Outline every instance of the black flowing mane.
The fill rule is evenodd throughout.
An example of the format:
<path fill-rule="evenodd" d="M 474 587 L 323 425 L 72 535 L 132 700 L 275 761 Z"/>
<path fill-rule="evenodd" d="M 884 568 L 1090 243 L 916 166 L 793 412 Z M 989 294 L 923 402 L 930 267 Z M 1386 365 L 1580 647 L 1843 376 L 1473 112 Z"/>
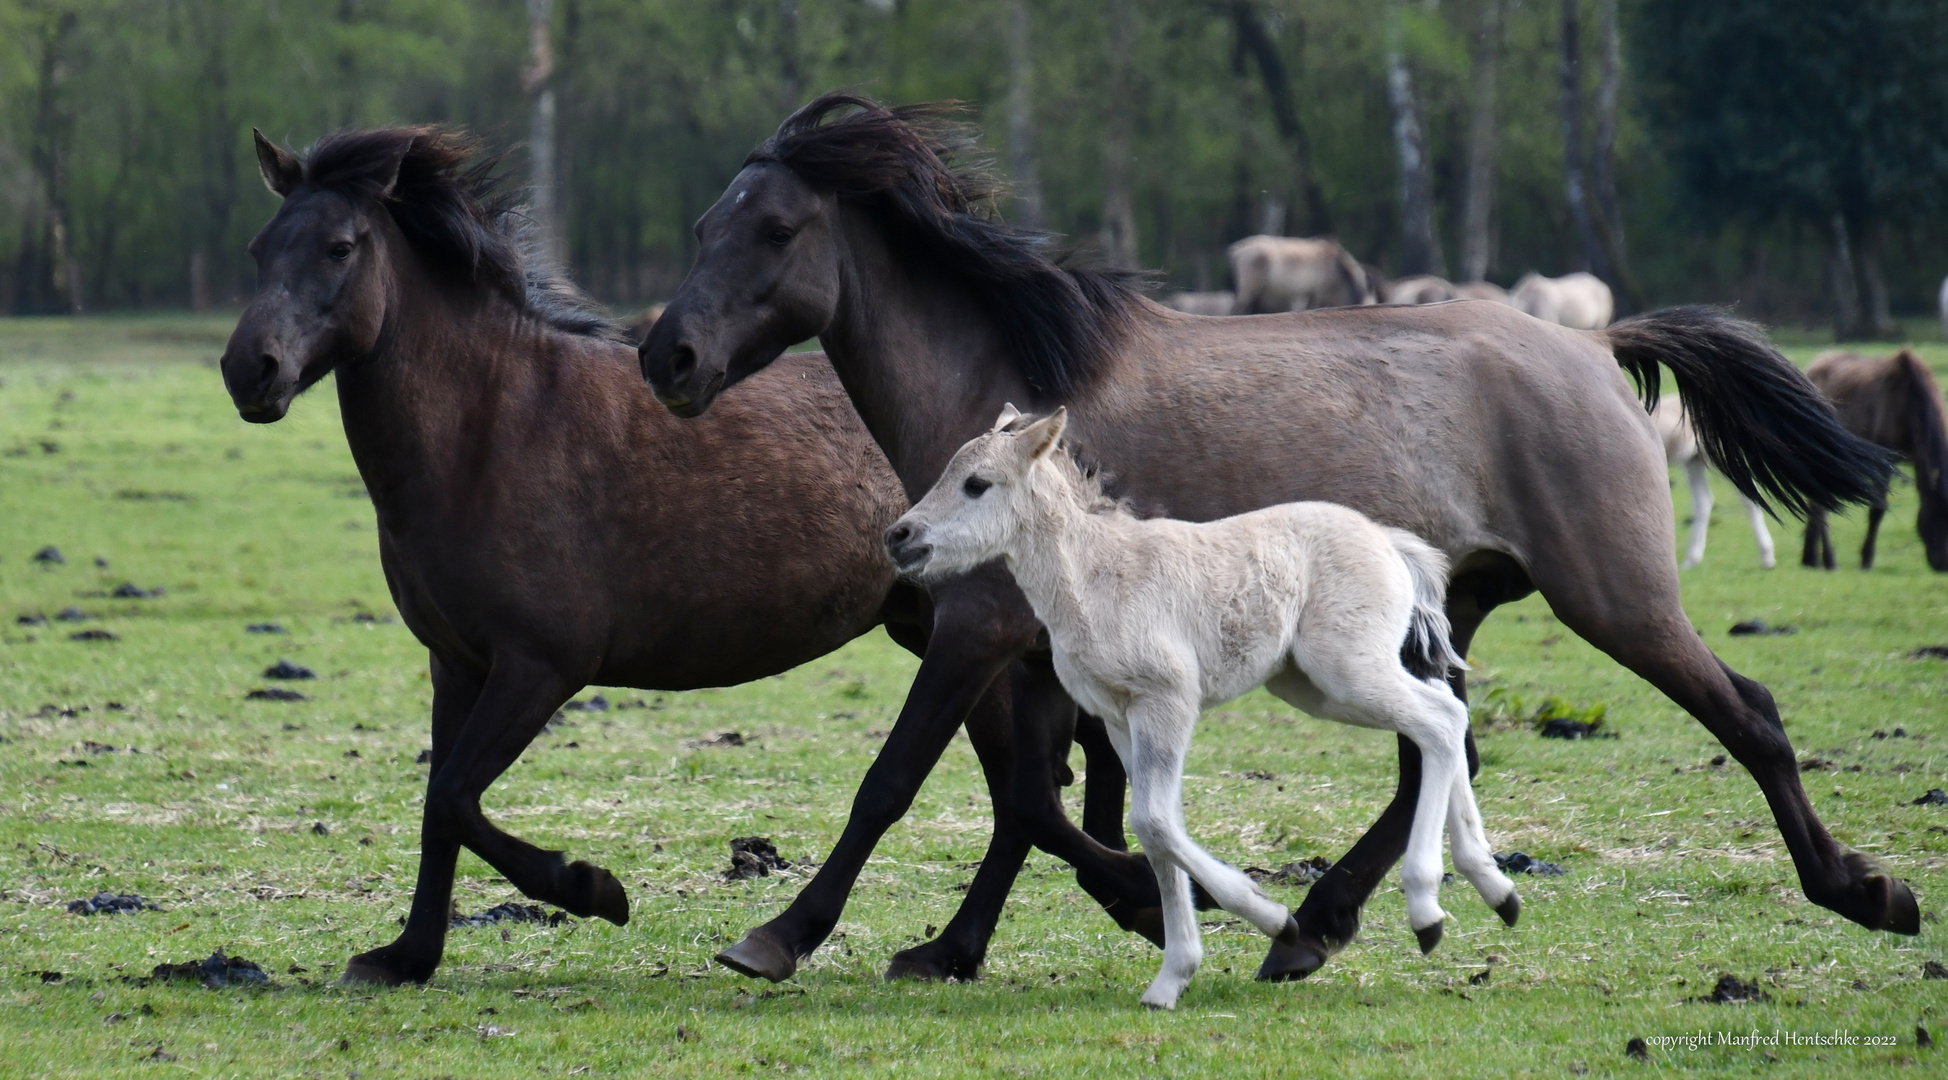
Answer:
<path fill-rule="evenodd" d="M 498 291 L 519 307 L 557 329 L 581 335 L 621 340 L 621 330 L 598 305 L 540 256 L 530 235 L 531 223 L 518 203 L 519 192 L 497 173 L 498 156 L 481 157 L 479 140 L 460 132 L 427 126 L 349 131 L 325 136 L 303 154 L 302 184 L 384 204 L 412 245 L 437 265 L 467 281 Z M 387 188 L 396 161 L 396 181 Z"/>
<path fill-rule="evenodd" d="M 749 154 L 745 163 L 777 162 L 809 184 L 886 215 L 912 256 L 960 276 L 996 320 L 1030 387 L 1056 400 L 1070 400 L 1104 370 L 1130 320 L 1138 275 L 1127 272 L 1072 268 L 1051 257 L 1052 234 L 1012 226 L 994 217 L 991 203 L 999 187 L 977 166 L 956 164 L 954 159 L 974 146 L 963 127 L 950 121 L 959 108 L 951 102 L 887 108 L 861 95 L 839 92 L 824 94 L 786 119 L 775 135 Z"/>

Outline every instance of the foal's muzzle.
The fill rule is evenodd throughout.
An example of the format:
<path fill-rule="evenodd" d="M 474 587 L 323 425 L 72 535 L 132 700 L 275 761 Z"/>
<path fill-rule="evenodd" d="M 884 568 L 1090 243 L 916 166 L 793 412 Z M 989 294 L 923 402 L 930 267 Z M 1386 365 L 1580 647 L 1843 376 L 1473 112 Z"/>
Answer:
<path fill-rule="evenodd" d="M 903 574 L 913 574 L 923 569 L 931 554 L 932 548 L 922 540 L 924 529 L 901 520 L 889 528 L 884 537 L 886 551 L 897 569 Z"/>

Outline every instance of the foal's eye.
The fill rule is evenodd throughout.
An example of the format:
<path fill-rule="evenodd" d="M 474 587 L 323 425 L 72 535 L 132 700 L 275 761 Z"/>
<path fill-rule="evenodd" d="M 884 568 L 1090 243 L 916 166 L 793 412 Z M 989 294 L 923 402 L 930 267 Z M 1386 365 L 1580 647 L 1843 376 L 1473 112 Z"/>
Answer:
<path fill-rule="evenodd" d="M 970 499 L 977 499 L 992 486 L 991 482 L 976 476 L 971 476 L 963 483 L 963 490 Z"/>
<path fill-rule="evenodd" d="M 781 247 L 787 245 L 795 235 L 788 228 L 778 227 L 773 229 L 767 234 L 767 239 L 770 244 Z"/>
<path fill-rule="evenodd" d="M 329 250 L 329 257 L 335 261 L 344 261 L 352 254 L 354 247 L 351 243 L 342 241 L 333 245 Z"/>

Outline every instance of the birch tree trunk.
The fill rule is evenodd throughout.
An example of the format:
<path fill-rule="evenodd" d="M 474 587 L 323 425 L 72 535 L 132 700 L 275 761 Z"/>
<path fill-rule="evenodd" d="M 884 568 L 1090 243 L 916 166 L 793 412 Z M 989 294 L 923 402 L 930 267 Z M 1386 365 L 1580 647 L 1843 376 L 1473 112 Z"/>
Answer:
<path fill-rule="evenodd" d="M 1404 49 L 1401 4 L 1398 0 L 1390 7 L 1387 35 L 1387 83 L 1395 146 L 1400 172 L 1400 198 L 1403 236 L 1401 275 L 1431 274 L 1446 277 L 1445 260 L 1434 228 L 1431 165 L 1428 156 L 1422 114 Z"/>
<path fill-rule="evenodd" d="M 1608 281 L 1612 276 L 1592 218 L 1586 176 L 1581 84 L 1579 0 L 1561 0 L 1561 47 L 1560 92 L 1562 120 L 1565 194 L 1570 214 L 1580 242 L 1580 267 Z"/>
<path fill-rule="evenodd" d="M 39 34 L 41 53 L 36 71 L 35 101 L 28 156 L 38 204 L 17 257 L 15 311 L 22 313 L 81 312 L 80 270 L 73 256 L 67 171 L 73 131 L 73 115 L 64 93 L 70 69 L 68 51 L 79 22 L 74 12 L 46 12 Z"/>
<path fill-rule="evenodd" d="M 1461 281 L 1483 281 L 1494 258 L 1492 223 L 1495 198 L 1497 153 L 1496 130 L 1496 93 L 1502 37 L 1501 0 L 1483 0 L 1476 37 L 1462 238 Z"/>
<path fill-rule="evenodd" d="M 553 268 L 566 266 L 566 248 L 556 171 L 556 102 L 551 26 L 554 0 L 526 0 L 529 23 L 529 58 L 522 74 L 523 89 L 530 101 L 529 159 L 530 169 L 528 214 L 533 224 L 540 252 Z"/>
<path fill-rule="evenodd" d="M 1130 54 L 1135 40 L 1133 0 L 1107 0 L 1109 24 L 1108 93 L 1103 140 L 1104 200 L 1100 245 L 1106 264 L 1121 269 L 1135 269 L 1139 263 L 1132 185 L 1132 142 L 1133 110 Z"/>
<path fill-rule="evenodd" d="M 1009 73 L 1008 121 L 1010 159 L 1019 223 L 1029 228 L 1042 229 L 1046 224 L 1035 142 L 1033 71 L 1033 55 L 1031 47 L 1031 21 L 1027 0 L 1013 0 L 1008 35 Z"/>
<path fill-rule="evenodd" d="M 1596 107 L 1596 124 L 1590 167 L 1596 205 L 1595 222 L 1610 272 L 1607 278 L 1618 297 L 1617 315 L 1629 315 L 1648 306 L 1628 263 L 1624 223 L 1616 188 L 1614 164 L 1621 79 L 1621 50 L 1617 0 L 1598 0 L 1601 61 Z"/>

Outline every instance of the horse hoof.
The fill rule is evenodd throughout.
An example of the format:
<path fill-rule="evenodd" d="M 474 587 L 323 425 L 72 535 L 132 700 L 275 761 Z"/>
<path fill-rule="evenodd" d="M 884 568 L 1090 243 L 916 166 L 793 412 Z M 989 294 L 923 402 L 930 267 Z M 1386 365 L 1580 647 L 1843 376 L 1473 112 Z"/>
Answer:
<path fill-rule="evenodd" d="M 347 963 L 339 981 L 341 985 L 354 986 L 395 987 L 409 983 L 422 984 L 429 980 L 438 963 L 419 963 L 401 959 L 389 947 L 369 951 L 352 957 Z"/>
<path fill-rule="evenodd" d="M 1427 927 L 1413 930 L 1423 955 L 1430 954 L 1438 945 L 1443 937 L 1444 923 L 1438 921 Z"/>
<path fill-rule="evenodd" d="M 908 980 L 937 982 L 955 980 L 967 982 L 978 978 L 980 960 L 976 959 L 970 962 L 965 958 L 949 955 L 947 949 L 929 944 L 897 952 L 888 967 L 884 977 L 886 981 Z"/>
<path fill-rule="evenodd" d="M 748 932 L 738 943 L 716 955 L 717 962 L 747 977 L 762 978 L 772 982 L 781 982 L 795 975 L 796 959 L 792 952 L 759 928 Z"/>
<path fill-rule="evenodd" d="M 1856 852 L 1846 856 L 1845 863 L 1852 879 L 1851 887 L 1842 895 L 1841 903 L 1826 905 L 1867 928 L 1912 936 L 1920 932 L 1920 912 L 1917 900 L 1906 882 L 1887 875 L 1869 856 Z"/>
<path fill-rule="evenodd" d="M 619 881 L 608 870 L 583 861 L 569 864 L 568 870 L 576 881 L 584 901 L 581 911 L 571 909 L 571 913 L 579 917 L 600 917 L 619 926 L 627 925 L 630 915 L 626 891 Z"/>
<path fill-rule="evenodd" d="M 1499 905 L 1495 906 L 1494 910 L 1503 921 L 1506 926 L 1512 927 L 1516 925 L 1521 909 L 1520 896 L 1512 890 L 1506 900 Z"/>
<path fill-rule="evenodd" d="M 1255 976 L 1258 981 L 1278 982 L 1304 979 L 1325 964 L 1332 953 L 1324 943 L 1305 934 L 1299 926 L 1295 917 L 1288 916 L 1288 923 L 1282 932 L 1275 938 Z"/>

